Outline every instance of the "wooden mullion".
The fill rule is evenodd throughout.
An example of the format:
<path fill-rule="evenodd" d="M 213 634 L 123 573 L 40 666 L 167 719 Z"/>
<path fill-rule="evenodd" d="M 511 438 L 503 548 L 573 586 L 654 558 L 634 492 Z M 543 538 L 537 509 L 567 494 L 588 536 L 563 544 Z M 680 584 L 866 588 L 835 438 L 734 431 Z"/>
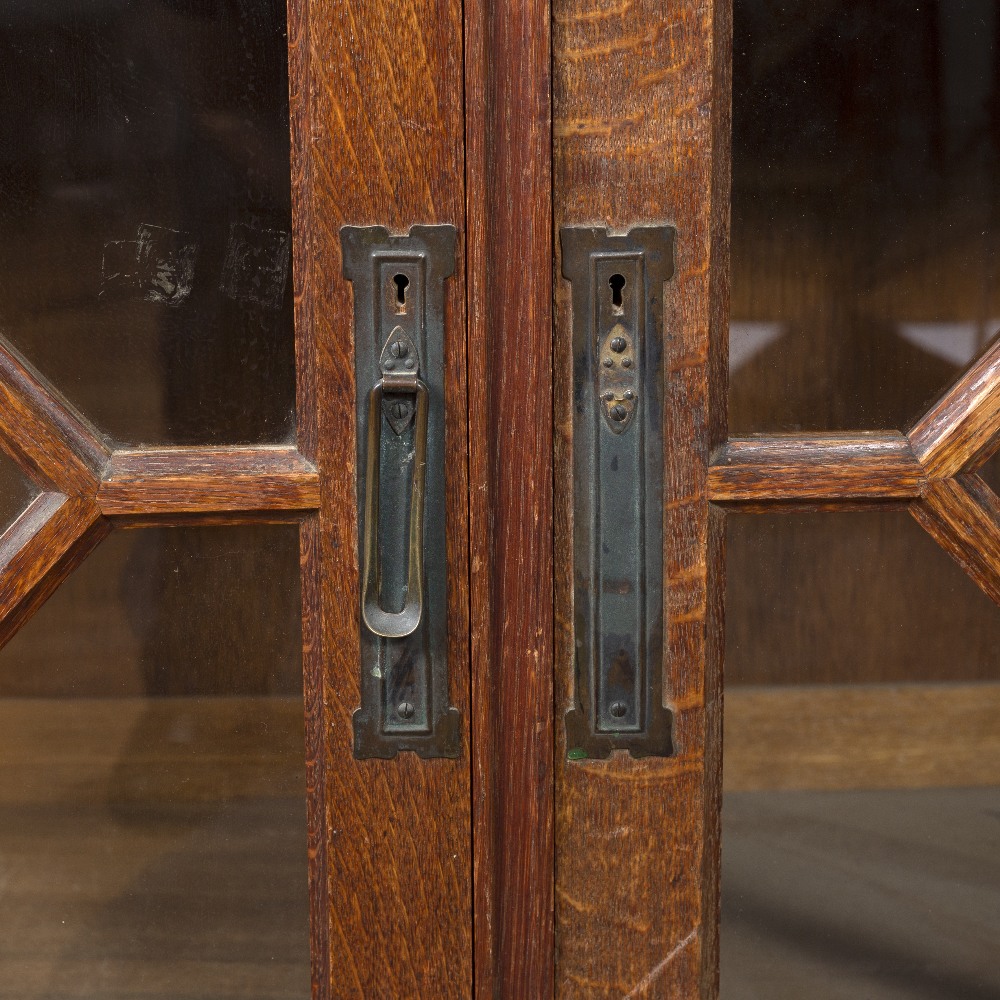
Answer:
<path fill-rule="evenodd" d="M 155 527 L 219 527 L 276 524 L 302 524 L 315 516 L 314 512 L 277 510 L 271 511 L 237 510 L 194 512 L 180 511 L 167 508 L 156 511 L 108 515 L 112 529 L 137 529 Z"/>
<path fill-rule="evenodd" d="M 962 471 L 974 471 L 992 456 L 1000 442 L 1000 338 L 995 338 L 981 354 L 907 434 L 914 451 L 929 476 L 940 478 L 952 477 Z"/>
<path fill-rule="evenodd" d="M 964 474 L 954 478 L 933 481 L 922 502 L 912 505 L 912 515 L 927 531 L 963 568 L 972 579 L 993 601 L 1000 604 L 1000 500 L 977 474 Z"/>
<path fill-rule="evenodd" d="M 5 450 L 24 470 L 30 478 L 47 488 L 68 495 L 92 494 L 109 457 L 109 450 L 88 423 L 64 403 L 51 387 L 8 345 L 0 343 L 0 442 Z"/>
<path fill-rule="evenodd" d="M 308 512 L 319 507 L 319 477 L 314 466 L 302 457 L 296 449 L 283 447 L 255 448 L 200 448 L 115 451 L 112 455 L 107 477 L 100 484 L 97 495 L 101 511 L 108 516 L 125 517 L 204 513 L 211 514 L 261 512 Z"/>
<path fill-rule="evenodd" d="M 0 646 L 6 643 L 48 598 L 69 574 L 110 530 L 110 523 L 103 518 L 92 499 L 44 492 L 34 499 L 25 511 L 0 538 Z"/>
<path fill-rule="evenodd" d="M 747 505 L 753 504 L 760 510 L 767 504 L 786 505 L 790 502 L 816 502 L 893 500 L 902 501 L 919 498 L 926 488 L 927 478 L 906 437 L 901 432 L 764 435 L 729 440 L 714 456 L 709 473 L 709 497 L 716 503 Z"/>
<path fill-rule="evenodd" d="M 837 499 L 795 500 L 769 499 L 725 502 L 718 505 L 718 509 L 730 514 L 744 515 L 796 514 L 808 513 L 907 512 L 915 501 L 909 499 L 885 500 L 877 498 L 871 499 L 841 498 Z"/>

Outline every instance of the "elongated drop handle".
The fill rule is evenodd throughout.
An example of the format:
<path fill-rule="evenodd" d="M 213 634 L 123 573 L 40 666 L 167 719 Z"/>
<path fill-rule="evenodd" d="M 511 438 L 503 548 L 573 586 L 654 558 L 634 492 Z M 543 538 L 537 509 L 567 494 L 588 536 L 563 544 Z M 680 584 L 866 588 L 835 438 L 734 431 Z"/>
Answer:
<path fill-rule="evenodd" d="M 362 614 L 366 626 L 373 634 L 386 638 L 403 638 L 413 633 L 419 626 L 423 609 L 423 522 L 428 422 L 428 395 L 426 385 L 417 377 L 412 380 L 412 390 L 415 396 L 415 442 L 409 517 L 407 593 L 403 609 L 399 612 L 388 612 L 380 605 L 381 569 L 379 555 L 379 483 L 383 394 L 384 382 L 380 380 L 371 390 L 369 399 L 363 551 Z M 400 387 L 393 385 L 393 392 L 398 392 Z"/>

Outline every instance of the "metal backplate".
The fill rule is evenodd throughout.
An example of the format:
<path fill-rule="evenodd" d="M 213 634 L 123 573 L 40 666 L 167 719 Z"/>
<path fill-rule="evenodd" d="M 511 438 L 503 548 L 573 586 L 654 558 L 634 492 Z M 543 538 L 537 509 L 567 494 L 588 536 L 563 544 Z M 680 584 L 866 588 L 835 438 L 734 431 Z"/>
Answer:
<path fill-rule="evenodd" d="M 663 655 L 663 502 L 664 486 L 662 293 L 664 282 L 672 276 L 674 230 L 667 226 L 635 227 L 624 236 L 610 236 L 604 228 L 566 227 L 561 230 L 563 274 L 572 284 L 573 368 L 575 706 L 565 717 L 569 758 L 602 758 L 618 748 L 637 756 L 669 756 L 672 752 L 672 715 L 662 702 Z"/>
<path fill-rule="evenodd" d="M 392 236 L 382 227 L 344 227 L 341 231 L 345 277 L 353 283 L 355 350 L 359 540 L 364 538 L 369 438 L 377 442 L 376 562 L 377 598 L 385 613 L 400 613 L 407 602 L 412 491 L 418 428 L 414 416 L 415 397 L 408 387 L 418 374 L 426 388 L 427 410 L 423 508 L 423 588 L 419 623 L 410 634 L 395 639 L 374 634 L 359 611 L 361 638 L 361 706 L 354 714 L 354 753 L 357 758 L 393 758 L 401 750 L 413 751 L 422 757 L 457 757 L 461 755 L 462 727 L 460 712 L 449 705 L 447 658 L 447 571 L 445 523 L 444 386 L 444 282 L 455 270 L 456 230 L 451 225 L 413 226 L 407 236 Z M 372 410 L 383 423 L 372 436 L 368 424 Z M 381 405 L 370 408 L 370 393 L 381 392 Z"/>

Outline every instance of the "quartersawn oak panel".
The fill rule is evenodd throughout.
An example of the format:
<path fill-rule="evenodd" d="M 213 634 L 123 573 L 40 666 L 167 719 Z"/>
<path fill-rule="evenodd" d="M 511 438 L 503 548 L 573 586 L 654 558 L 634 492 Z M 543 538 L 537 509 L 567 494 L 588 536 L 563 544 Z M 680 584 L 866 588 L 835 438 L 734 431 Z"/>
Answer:
<path fill-rule="evenodd" d="M 725 439 L 728 212 L 728 169 L 730 4 L 682 0 L 666 9 L 651 0 L 603 8 L 585 0 L 556 0 L 554 7 L 554 223 L 606 225 L 619 232 L 642 222 L 670 222 L 677 228 L 675 277 L 664 286 L 665 358 L 665 558 L 666 600 L 665 699 L 676 711 L 676 757 L 640 760 L 617 754 L 607 761 L 567 762 L 562 716 L 571 703 L 573 666 L 572 611 L 572 484 L 563 470 L 572 469 L 570 308 L 568 283 L 557 283 L 555 359 L 556 405 L 556 700 L 556 995 L 560 998 L 714 997 L 717 993 L 718 845 L 721 763 L 722 512 L 711 511 L 707 487 L 709 456 Z"/>
<path fill-rule="evenodd" d="M 311 800 L 310 833 L 317 871 L 325 869 L 328 898 L 314 908 L 314 949 L 329 941 L 329 975 L 316 986 L 320 997 L 468 998 L 472 990 L 470 777 L 468 758 L 424 761 L 407 752 L 392 760 L 354 760 L 351 715 L 360 703 L 360 672 L 352 300 L 351 284 L 343 278 L 339 232 L 342 225 L 381 225 L 403 234 L 414 224 L 452 223 L 460 231 L 457 274 L 446 282 L 446 442 L 451 702 L 469 719 L 467 471 L 465 370 L 462 5 L 458 0 L 296 1 L 290 5 L 290 66 L 296 317 L 299 367 L 299 446 L 321 472 L 319 520 L 307 518 L 302 527 L 304 630 L 310 788 L 323 787 Z"/>

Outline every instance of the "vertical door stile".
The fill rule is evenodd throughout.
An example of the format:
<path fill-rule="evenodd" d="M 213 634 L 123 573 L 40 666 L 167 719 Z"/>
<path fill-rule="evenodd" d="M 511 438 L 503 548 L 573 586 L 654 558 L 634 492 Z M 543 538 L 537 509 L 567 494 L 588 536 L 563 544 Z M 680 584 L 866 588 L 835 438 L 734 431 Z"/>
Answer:
<path fill-rule="evenodd" d="M 464 231 L 463 32 L 461 0 L 289 0 L 296 317 L 299 351 L 300 443 L 321 472 L 321 504 L 318 519 L 305 521 L 302 534 L 306 666 L 310 743 L 310 823 L 313 872 L 313 948 L 322 953 L 313 997 L 394 997 L 463 1000 L 472 992 L 472 900 L 469 738 L 468 513 Z M 405 236 L 414 225 L 454 225 L 458 235 L 456 272 L 444 282 L 445 509 L 427 509 L 425 524 L 445 525 L 448 572 L 448 699 L 464 720 L 458 757 L 425 759 L 406 749 L 391 759 L 359 759 L 354 752 L 352 714 L 361 706 L 361 621 L 358 534 L 355 393 L 371 387 L 355 385 L 352 285 L 344 276 L 340 229 L 345 226 L 382 226 L 392 235 Z"/>
<path fill-rule="evenodd" d="M 481 1000 L 552 997 L 553 990 L 553 764 L 552 651 L 553 647 L 552 422 L 551 34 L 549 0 L 466 0 L 466 115 L 469 254 L 471 554 L 475 920 L 475 996 Z"/>
<path fill-rule="evenodd" d="M 300 524 L 299 537 L 302 626 L 303 685 L 305 713 L 307 825 L 309 861 L 309 909 L 312 1000 L 331 999 L 330 938 L 330 874 L 327 844 L 329 827 L 326 789 L 328 716 L 326 710 L 324 644 L 322 638 L 322 575 L 319 512 L 306 516 Z M 293 225 L 292 268 L 296 362 L 296 432 L 299 451 L 304 458 L 316 464 L 318 451 L 317 346 L 313 331 L 313 285 L 307 264 L 312 224 L 312 165 L 309 159 L 310 113 L 309 0 L 288 0 L 288 54 L 291 188 Z"/>
<path fill-rule="evenodd" d="M 663 654 L 648 661 L 663 670 L 663 699 L 673 714 L 673 755 L 637 757 L 619 749 L 606 759 L 569 759 L 564 715 L 577 704 L 573 556 L 573 307 L 577 289 L 558 277 L 555 290 L 555 380 L 556 724 L 556 998 L 717 996 L 718 845 L 721 774 L 722 517 L 709 506 L 706 485 L 710 453 L 725 437 L 728 234 L 730 1 L 661 3 L 641 0 L 599 14 L 588 0 L 553 0 L 554 225 L 557 233 L 567 226 L 592 226 L 622 236 L 636 226 L 675 226 L 675 273 L 662 287 L 662 327 L 663 356 L 664 540 Z M 566 271 L 559 255 L 555 275 Z"/>

